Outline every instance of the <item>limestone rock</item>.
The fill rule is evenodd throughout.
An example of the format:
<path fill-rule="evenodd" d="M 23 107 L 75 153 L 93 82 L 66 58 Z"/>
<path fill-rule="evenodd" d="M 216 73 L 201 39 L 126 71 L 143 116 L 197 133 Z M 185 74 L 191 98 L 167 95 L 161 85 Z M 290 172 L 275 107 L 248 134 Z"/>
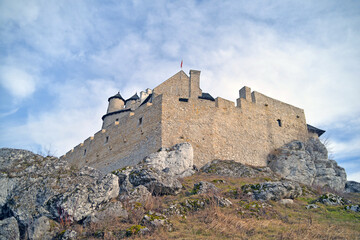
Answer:
<path fill-rule="evenodd" d="M 165 228 L 169 231 L 172 231 L 172 227 L 173 229 L 171 222 L 167 219 L 165 215 L 158 213 L 150 211 L 149 212 L 145 214 L 140 224 L 148 227 L 151 229 L 155 229 L 160 227 L 164 227 Z"/>
<path fill-rule="evenodd" d="M 129 175 L 129 180 L 133 186 L 137 186 L 142 185 L 146 187 L 153 195 L 175 195 L 181 191 L 182 185 L 177 179 L 163 172 L 156 169 L 148 168 L 140 167 L 142 168 L 135 168 Z"/>
<path fill-rule="evenodd" d="M 36 219 L 34 223 L 29 227 L 29 239 L 38 240 L 38 239 L 49 240 L 56 236 L 56 230 L 59 230 L 59 224 L 50 219 L 45 216 L 41 216 L 40 218 Z M 52 226 L 56 226 L 55 228 Z"/>
<path fill-rule="evenodd" d="M 314 209 L 319 208 L 319 206 L 315 204 L 310 204 L 306 206 L 306 209 Z"/>
<path fill-rule="evenodd" d="M 124 208 L 121 202 L 117 201 L 115 202 L 110 202 L 102 206 L 100 209 L 86 217 L 86 218 L 83 223 L 84 225 L 88 225 L 91 223 L 98 223 L 117 218 L 124 218 L 124 219 L 128 218 L 128 212 Z"/>
<path fill-rule="evenodd" d="M 214 194 L 213 199 L 215 202 L 217 206 L 222 207 L 229 207 L 233 204 L 232 203 L 229 199 L 216 195 L 215 196 Z"/>
<path fill-rule="evenodd" d="M 278 149 L 268 156 L 268 166 L 276 173 L 287 179 L 309 185 L 313 185 L 322 187 L 326 186 L 339 191 L 343 191 L 345 186 L 346 176 L 345 170 L 337 165 L 336 161 L 328 159 L 328 153 L 326 147 L 317 139 L 311 138 L 305 143 L 298 141 L 294 141 Z"/>
<path fill-rule="evenodd" d="M 345 209 L 346 210 L 348 210 L 356 212 L 360 212 L 360 205 L 348 205 L 350 206 L 346 206 Z"/>
<path fill-rule="evenodd" d="M 286 205 L 290 205 L 294 203 L 293 199 L 282 199 L 278 202 L 281 204 Z"/>
<path fill-rule="evenodd" d="M 1 218 L 13 216 L 17 219 L 18 223 L 23 234 L 38 236 L 47 231 L 46 227 L 48 222 L 44 216 L 59 221 L 79 221 L 85 218 L 111 199 L 117 197 L 119 192 L 119 182 L 118 177 L 112 174 L 105 175 L 97 170 L 86 167 L 79 170 L 71 168 L 66 162 L 54 157 L 43 157 L 24 150 L 8 149 L 0 149 L 0 164 L 1 170 L 0 181 L 5 187 L 1 189 L 0 195 L 2 208 Z"/>
<path fill-rule="evenodd" d="M 281 199 L 287 198 L 294 199 L 302 194 L 302 190 L 299 184 L 295 182 L 287 181 L 281 181 L 279 182 L 267 182 L 256 184 L 250 184 L 242 186 L 241 188 L 244 193 L 249 195 L 255 200 L 271 200 L 278 201 Z"/>
<path fill-rule="evenodd" d="M 87 167 L 83 167 L 79 173 L 80 177 L 82 176 L 89 180 L 88 182 L 80 182 L 74 187 L 73 191 L 64 193 L 60 196 L 56 196 L 49 200 L 50 204 L 50 209 L 55 216 L 62 218 L 68 216 L 75 221 L 80 221 L 95 211 L 101 205 L 118 196 L 119 192 L 119 183 L 118 179 L 115 175 L 111 174 L 102 175 L 94 169 Z M 93 178 L 93 174 L 95 174 L 95 178 Z"/>
<path fill-rule="evenodd" d="M 123 168 L 112 172 L 114 174 L 119 177 L 119 182 L 120 194 L 128 194 L 128 192 L 134 188 L 132 184 L 130 183 L 129 179 L 129 175 L 133 169 L 135 167 L 129 166 Z"/>
<path fill-rule="evenodd" d="M 131 203 L 139 203 L 144 204 L 150 199 L 152 194 L 151 194 L 145 186 L 141 185 L 138 186 L 134 188 L 125 195 L 120 195 L 120 200 L 126 200 L 130 202 Z"/>
<path fill-rule="evenodd" d="M 183 143 L 177 144 L 172 147 L 168 149 L 161 148 L 160 151 L 151 154 L 145 158 L 143 164 L 160 171 L 163 171 L 171 175 L 179 177 L 185 177 L 194 174 L 193 167 L 193 149 L 190 143 Z"/>
<path fill-rule="evenodd" d="M 345 187 L 345 191 L 351 193 L 359 193 L 360 191 L 360 183 L 355 181 L 347 181 Z"/>
<path fill-rule="evenodd" d="M 275 178 L 277 177 L 271 170 L 270 168 L 266 167 L 262 168 L 260 167 L 256 167 L 248 166 L 238 162 L 236 162 L 232 160 L 214 160 L 204 165 L 200 170 L 201 171 L 206 173 L 210 173 L 224 176 L 235 177 L 252 177 L 259 176 Z"/>
<path fill-rule="evenodd" d="M 218 193 L 219 191 L 219 189 L 213 184 L 205 181 L 201 181 L 199 182 L 194 184 L 194 186 L 191 192 L 193 194 L 199 194 Z"/>
<path fill-rule="evenodd" d="M 335 206 L 338 205 L 344 205 L 349 204 L 352 202 L 342 197 L 332 193 L 327 193 L 320 196 L 320 197 L 313 202 L 314 203 L 318 202 L 327 205 Z"/>
<path fill-rule="evenodd" d="M 78 234 L 75 230 L 68 229 L 68 231 L 67 229 L 63 235 L 62 234 L 61 240 L 75 240 Z"/>
<path fill-rule="evenodd" d="M 7 218 L 3 220 L 0 220 L 0 240 L 6 240 L 10 239 L 17 240 L 20 238 L 19 227 L 17 222 L 15 218 L 13 217 L 9 218 Z"/>

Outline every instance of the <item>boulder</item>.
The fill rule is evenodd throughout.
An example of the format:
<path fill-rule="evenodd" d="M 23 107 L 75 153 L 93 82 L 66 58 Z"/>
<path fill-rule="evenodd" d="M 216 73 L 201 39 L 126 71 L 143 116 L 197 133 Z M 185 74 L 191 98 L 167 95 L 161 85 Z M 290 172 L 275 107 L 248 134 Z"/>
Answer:
<path fill-rule="evenodd" d="M 172 227 L 173 229 L 171 222 L 167 219 L 165 215 L 156 212 L 150 211 L 144 215 L 144 216 L 141 222 L 141 225 L 146 226 L 151 229 L 155 229 L 161 227 L 162 227 L 169 231 L 172 231 Z"/>
<path fill-rule="evenodd" d="M 118 196 L 119 192 L 119 182 L 117 176 L 111 174 L 107 174 L 103 176 L 97 170 L 87 167 L 85 167 L 80 170 L 79 175 L 81 181 L 83 176 L 88 182 L 79 181 L 75 186 L 69 186 L 73 191 L 68 191 L 61 195 L 54 196 L 53 198 L 49 199 L 48 204 L 50 205 L 49 209 L 51 210 L 52 214 L 60 218 L 68 217 L 72 220 L 79 221 L 97 210 L 101 205 Z M 95 173 L 95 179 L 93 177 Z"/>
<path fill-rule="evenodd" d="M 318 202 L 327 205 L 335 206 L 338 205 L 344 205 L 349 204 L 352 202 L 342 197 L 332 193 L 326 193 L 322 195 L 319 198 L 312 202 L 314 203 Z"/>
<path fill-rule="evenodd" d="M 360 212 L 360 205 L 348 205 L 350 206 L 346 206 L 345 209 L 346 210 L 348 210 L 356 212 Z"/>
<path fill-rule="evenodd" d="M 272 172 L 270 168 L 266 167 L 256 167 L 248 166 L 238 162 L 236 162 L 233 160 L 214 160 L 204 165 L 200 170 L 202 172 L 214 174 L 231 177 L 256 177 L 260 176 L 265 177 L 277 178 L 277 176 Z"/>
<path fill-rule="evenodd" d="M 278 202 L 281 204 L 286 205 L 290 205 L 294 203 L 293 199 L 282 199 Z"/>
<path fill-rule="evenodd" d="M 319 206 L 315 204 L 310 204 L 306 206 L 306 209 L 315 209 L 319 208 Z"/>
<path fill-rule="evenodd" d="M 302 190 L 299 184 L 295 182 L 287 181 L 281 181 L 279 182 L 267 182 L 256 184 L 250 184 L 242 186 L 241 188 L 244 193 L 249 195 L 255 200 L 265 200 L 263 201 L 270 200 L 278 201 L 281 199 L 287 198 L 294 199 L 302 194 Z"/>
<path fill-rule="evenodd" d="M 316 138 L 311 138 L 305 143 L 298 141 L 294 141 L 287 144 L 271 153 L 268 158 L 268 166 L 276 173 L 284 178 L 311 186 L 328 187 L 338 191 L 343 191 L 345 186 L 346 178 L 345 170 L 337 165 L 336 161 L 328 159 L 328 153 L 326 147 Z"/>
<path fill-rule="evenodd" d="M 110 202 L 101 207 L 100 209 L 86 217 L 86 218 L 83 223 L 84 225 L 88 225 L 91 223 L 98 223 L 113 219 L 124 218 L 124 219 L 128 218 L 128 212 L 124 208 L 121 202 L 117 201 L 115 202 Z"/>
<path fill-rule="evenodd" d="M 232 202 L 226 198 L 216 195 L 214 195 L 213 198 L 214 201 L 217 206 L 222 207 L 228 207 L 232 205 Z"/>
<path fill-rule="evenodd" d="M 64 233 L 61 238 L 61 240 L 75 240 L 78 234 L 75 230 L 67 229 Z"/>
<path fill-rule="evenodd" d="M 156 169 L 141 166 L 132 170 L 129 176 L 129 180 L 131 184 L 135 187 L 141 185 L 145 186 L 148 190 L 150 192 L 154 195 L 175 195 L 181 191 L 182 185 L 178 180 L 171 175 L 165 173 Z"/>
<path fill-rule="evenodd" d="M 355 181 L 347 181 L 345 185 L 345 191 L 349 193 L 359 193 L 360 191 L 360 183 Z"/>
<path fill-rule="evenodd" d="M 127 201 L 130 203 L 139 203 L 144 204 L 150 199 L 152 195 L 145 186 L 141 185 L 138 186 L 133 188 L 127 193 L 129 194 L 121 194 L 118 198 L 122 201 Z"/>
<path fill-rule="evenodd" d="M 34 240 L 42 239 L 44 240 L 48 240 L 52 239 L 56 236 L 56 232 L 60 229 L 59 224 L 45 216 L 41 216 L 40 218 L 36 219 L 34 223 L 29 227 L 29 239 Z"/>
<path fill-rule="evenodd" d="M 144 159 L 143 164 L 151 168 L 166 172 L 167 174 L 178 177 L 185 177 L 194 174 L 193 165 L 193 149 L 190 143 L 183 143 L 177 144 L 170 148 L 162 148 L 157 152 L 151 154 Z"/>
<path fill-rule="evenodd" d="M 9 240 L 7 239 L 17 240 L 20 238 L 19 227 L 17 221 L 14 217 L 10 217 L 3 220 L 0 220 L 0 240 Z"/>
<path fill-rule="evenodd" d="M 199 182 L 194 184 L 194 186 L 191 192 L 193 194 L 215 194 L 219 192 L 219 189 L 213 184 L 205 181 L 201 181 Z"/>
<path fill-rule="evenodd" d="M 13 216 L 17 219 L 22 236 L 24 233 L 30 237 L 40 235 L 47 231 L 48 222 L 47 218 L 55 219 L 60 222 L 70 223 L 73 221 L 79 221 L 94 212 L 109 200 L 118 196 L 119 192 L 119 182 L 118 177 L 112 174 L 103 175 L 100 171 L 87 167 L 85 167 L 79 170 L 71 167 L 67 162 L 54 157 L 43 157 L 29 151 L 4 148 L 0 150 L 0 165 L 1 169 L 0 182 L 6 186 L 1 188 L 0 198 L 1 208 L 1 218 Z"/>

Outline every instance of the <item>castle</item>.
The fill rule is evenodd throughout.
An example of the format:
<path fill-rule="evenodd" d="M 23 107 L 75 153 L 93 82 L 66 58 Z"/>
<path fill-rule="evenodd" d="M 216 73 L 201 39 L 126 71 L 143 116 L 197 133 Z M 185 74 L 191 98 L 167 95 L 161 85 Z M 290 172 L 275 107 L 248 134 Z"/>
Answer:
<path fill-rule="evenodd" d="M 102 129 L 61 157 L 75 165 L 80 166 L 86 165 L 107 172 L 140 162 L 143 158 L 163 147 L 167 148 L 182 142 L 190 142 L 194 149 L 194 164 L 199 167 L 214 159 L 229 159 L 253 166 L 267 166 L 267 155 L 272 151 L 293 140 L 306 141 L 307 137 L 319 137 L 324 131 L 307 124 L 303 110 L 269 97 L 245 87 L 241 89 L 236 103 L 219 97 L 214 99 L 210 94 L 201 92 L 200 83 L 200 71 L 190 69 L 189 76 L 182 70 L 153 89 L 148 89 L 126 100 L 118 93 L 108 99 L 109 105 L 106 113 L 102 118 L 103 122 Z"/>

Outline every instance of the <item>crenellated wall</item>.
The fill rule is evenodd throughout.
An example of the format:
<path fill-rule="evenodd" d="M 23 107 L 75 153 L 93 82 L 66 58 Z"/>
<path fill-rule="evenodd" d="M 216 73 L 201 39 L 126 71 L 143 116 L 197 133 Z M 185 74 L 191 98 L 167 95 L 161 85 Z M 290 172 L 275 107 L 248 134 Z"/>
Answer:
<path fill-rule="evenodd" d="M 153 99 L 153 103 L 147 103 L 139 107 L 134 111 L 125 112 L 119 117 L 119 121 L 115 121 L 105 129 L 100 130 L 92 137 L 85 140 L 84 143 L 80 144 L 63 156 L 62 157 L 71 163 L 77 166 L 82 166 L 87 165 L 99 169 L 104 172 L 108 172 L 129 165 L 133 165 L 140 161 L 146 156 L 153 152 L 157 151 L 161 146 L 161 120 L 162 96 L 158 96 Z"/>
<path fill-rule="evenodd" d="M 188 99 L 188 102 L 181 101 L 176 97 L 163 94 L 163 101 L 162 126 L 162 146 L 169 147 L 180 142 L 190 142 L 194 148 L 194 164 L 201 166 L 214 159 L 230 159 L 254 166 L 266 166 L 266 158 L 269 152 L 293 140 L 305 140 L 307 136 L 307 131 L 305 117 L 303 110 L 268 97 L 256 92 L 252 93 L 253 98 L 239 98 L 237 106 L 231 101 L 218 97 L 215 102 L 207 100 L 197 99 Z"/>

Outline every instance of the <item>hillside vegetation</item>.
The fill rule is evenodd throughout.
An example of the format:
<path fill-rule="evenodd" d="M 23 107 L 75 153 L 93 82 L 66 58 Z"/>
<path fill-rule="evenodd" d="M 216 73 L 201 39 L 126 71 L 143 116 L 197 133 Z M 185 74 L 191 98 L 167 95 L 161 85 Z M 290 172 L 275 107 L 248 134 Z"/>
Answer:
<path fill-rule="evenodd" d="M 128 205 L 129 221 L 125 222 L 121 219 L 109 219 L 109 222 L 93 224 L 89 227 L 75 226 L 76 230 L 83 233 L 92 239 L 118 239 L 124 236 L 124 230 L 129 229 L 139 224 L 146 213 L 150 211 L 157 212 L 163 212 L 175 205 L 185 206 L 181 214 L 166 215 L 168 220 L 171 224 L 170 232 L 167 226 L 159 227 L 156 231 L 142 235 L 135 229 L 131 239 L 360 239 L 360 213 L 344 209 L 344 205 L 331 206 L 317 203 L 320 208 L 312 209 L 306 209 L 306 207 L 325 193 L 325 189 L 312 189 L 302 185 L 302 196 L 295 199 L 292 204 L 284 204 L 274 201 L 255 201 L 241 191 L 241 187 L 247 184 L 253 184 L 272 180 L 268 178 L 240 178 L 222 177 L 214 174 L 198 173 L 181 180 L 184 187 L 180 194 L 173 196 L 153 196 L 144 204 L 137 203 Z M 214 198 L 214 193 L 198 194 L 192 195 L 194 184 L 201 181 L 206 181 L 214 184 L 221 191 L 216 194 L 226 198 L 232 202 L 232 206 L 220 207 Z M 344 197 L 358 203 L 360 202 L 360 194 L 348 194 Z M 190 203 L 188 207 L 186 203 Z"/>
<path fill-rule="evenodd" d="M 317 140 L 312 140 L 307 143 L 295 141 L 270 154 L 268 167 L 258 167 L 248 166 L 232 160 L 215 160 L 208 163 L 200 169 L 193 165 L 193 149 L 189 143 L 178 144 L 170 148 L 162 149 L 150 155 L 137 165 L 125 167 L 106 174 L 89 167 L 77 169 L 64 160 L 53 157 L 44 157 L 28 151 L 4 148 L 0 150 L 0 239 L 146 239 L 360 239 L 360 182 L 346 182 L 346 172 L 334 161 L 328 159 L 326 148 Z"/>

